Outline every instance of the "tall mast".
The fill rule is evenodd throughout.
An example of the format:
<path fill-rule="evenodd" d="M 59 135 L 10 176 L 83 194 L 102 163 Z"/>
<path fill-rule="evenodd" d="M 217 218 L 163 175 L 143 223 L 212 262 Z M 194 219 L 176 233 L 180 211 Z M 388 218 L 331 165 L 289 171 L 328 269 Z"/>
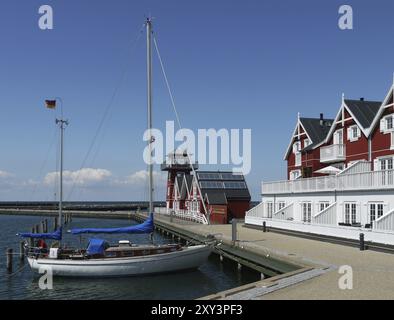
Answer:
<path fill-rule="evenodd" d="M 151 48 L 152 40 L 151 42 L 152 26 L 152 22 L 151 18 L 147 18 L 146 24 L 147 38 L 147 97 L 148 117 L 148 121 L 149 139 L 148 143 L 149 149 L 149 205 L 149 214 L 153 213 L 154 208 L 153 207 L 153 165 L 151 160 L 152 154 L 152 142 L 153 144 L 152 127 L 152 53 Z"/>
<path fill-rule="evenodd" d="M 56 119 L 56 124 L 58 124 L 60 129 L 60 177 L 59 196 L 60 194 L 59 201 L 59 216 L 58 218 L 59 222 L 59 226 L 62 227 L 63 223 L 62 217 L 63 197 L 63 163 L 64 155 L 63 157 L 64 145 L 64 132 L 65 128 L 68 124 L 68 121 L 63 119 L 63 117 L 59 118 L 61 119 Z"/>

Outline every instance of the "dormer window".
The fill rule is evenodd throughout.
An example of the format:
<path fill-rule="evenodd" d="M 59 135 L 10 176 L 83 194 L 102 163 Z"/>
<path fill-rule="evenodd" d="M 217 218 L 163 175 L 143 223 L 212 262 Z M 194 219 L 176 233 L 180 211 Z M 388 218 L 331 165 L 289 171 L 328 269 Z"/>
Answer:
<path fill-rule="evenodd" d="M 305 148 L 311 144 L 310 140 L 308 139 L 304 139 L 304 148 Z"/>

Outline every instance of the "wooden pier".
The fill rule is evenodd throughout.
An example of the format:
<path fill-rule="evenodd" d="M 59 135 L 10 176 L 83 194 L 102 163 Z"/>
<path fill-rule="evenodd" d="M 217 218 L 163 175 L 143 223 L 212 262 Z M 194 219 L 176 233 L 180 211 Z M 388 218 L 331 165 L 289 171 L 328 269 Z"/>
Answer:
<path fill-rule="evenodd" d="M 265 232 L 261 230 L 248 228 L 240 222 L 237 227 L 237 241 L 233 245 L 231 225 L 203 225 L 184 221 L 173 218 L 173 223 L 168 216 L 155 215 L 155 223 L 160 230 L 187 238 L 191 241 L 203 241 L 213 236 L 224 244 L 229 255 L 223 259 L 232 259 L 243 263 L 242 258 L 256 266 L 262 267 L 261 271 L 277 271 L 271 273 L 271 277 L 260 281 L 207 296 L 201 299 L 311 299 L 394 299 L 394 256 L 389 253 L 372 250 L 366 250 L 362 251 L 357 247 L 305 238 L 273 232 Z M 352 280 L 348 287 L 344 288 L 341 284 L 344 276 Z M 146 219 L 141 215 L 137 215 L 139 220 Z"/>

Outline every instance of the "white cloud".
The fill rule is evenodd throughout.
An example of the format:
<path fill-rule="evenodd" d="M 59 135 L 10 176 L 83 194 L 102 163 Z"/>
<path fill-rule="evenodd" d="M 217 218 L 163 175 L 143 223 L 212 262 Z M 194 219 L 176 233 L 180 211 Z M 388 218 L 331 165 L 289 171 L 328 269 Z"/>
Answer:
<path fill-rule="evenodd" d="M 83 186 L 101 183 L 105 181 L 108 181 L 112 174 L 109 170 L 103 169 L 88 168 L 84 168 L 79 170 L 73 171 L 63 171 L 63 180 L 64 184 L 71 184 L 75 183 L 76 185 Z M 59 180 L 60 172 L 50 172 L 45 176 L 44 180 L 44 184 L 48 185 L 52 185 Z"/>
<path fill-rule="evenodd" d="M 0 170 L 0 178 L 8 178 L 14 176 L 10 173 L 5 171 Z"/>
<path fill-rule="evenodd" d="M 143 187 L 143 186 L 147 186 L 149 177 L 149 172 L 145 170 L 140 170 L 126 177 L 125 179 L 118 181 L 121 184 L 131 185 Z M 164 172 L 159 172 L 155 171 L 154 170 L 153 175 L 154 185 L 163 184 L 166 182 L 166 176 Z"/>

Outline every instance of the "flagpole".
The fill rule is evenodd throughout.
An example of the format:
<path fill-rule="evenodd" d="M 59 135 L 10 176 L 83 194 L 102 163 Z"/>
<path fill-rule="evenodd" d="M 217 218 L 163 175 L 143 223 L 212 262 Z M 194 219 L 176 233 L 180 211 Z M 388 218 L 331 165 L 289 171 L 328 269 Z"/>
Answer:
<path fill-rule="evenodd" d="M 64 151 L 64 134 L 65 128 L 68 124 L 68 120 L 64 120 L 63 115 L 63 103 L 62 99 L 57 97 L 56 100 L 59 100 L 61 103 L 61 115 L 60 119 L 56 119 L 56 124 L 58 124 L 60 129 L 60 179 L 59 184 L 60 182 L 59 191 L 59 219 L 58 217 L 60 229 L 63 225 L 63 217 L 62 213 L 63 209 L 63 173 Z"/>

